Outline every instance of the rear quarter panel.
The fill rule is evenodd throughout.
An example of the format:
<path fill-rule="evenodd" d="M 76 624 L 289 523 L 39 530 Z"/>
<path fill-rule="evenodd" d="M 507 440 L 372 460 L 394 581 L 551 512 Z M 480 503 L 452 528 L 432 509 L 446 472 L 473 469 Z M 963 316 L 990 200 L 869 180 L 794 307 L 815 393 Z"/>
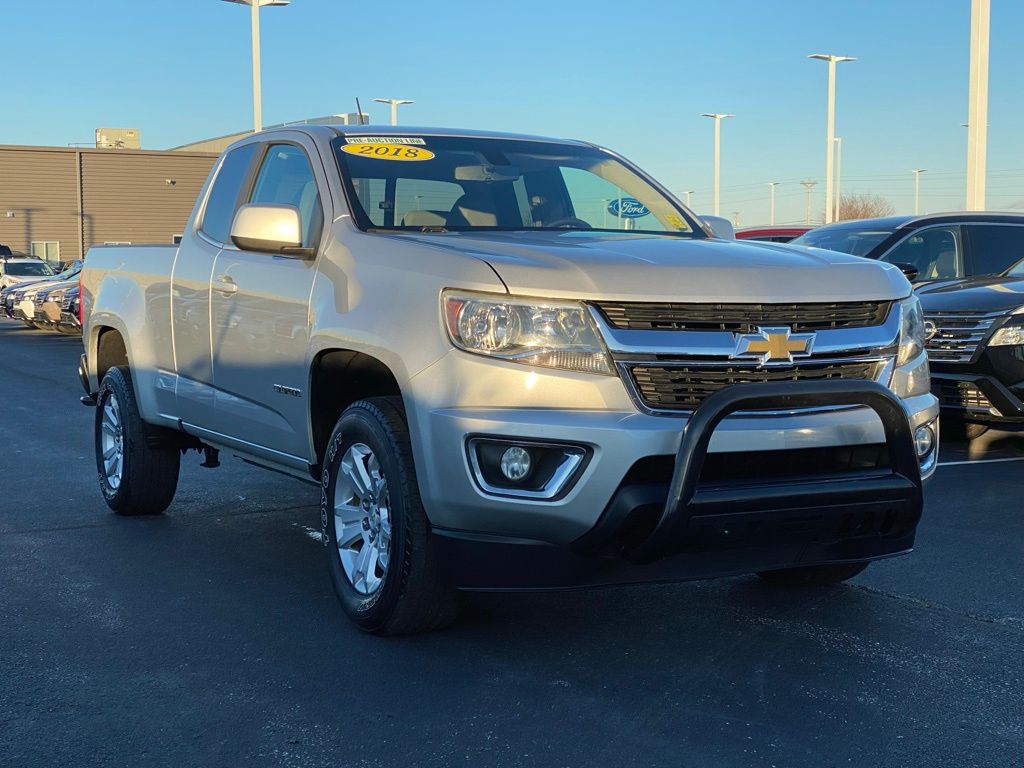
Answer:
<path fill-rule="evenodd" d="M 154 245 L 150 246 L 94 246 L 88 251 L 82 275 L 83 327 L 83 342 L 89 363 L 89 383 L 94 392 L 98 389 L 97 362 L 98 338 L 108 328 L 117 330 L 125 341 L 141 415 L 150 420 L 156 413 L 156 377 L 158 370 L 175 370 L 170 322 L 171 272 L 177 250 L 175 246 Z"/>

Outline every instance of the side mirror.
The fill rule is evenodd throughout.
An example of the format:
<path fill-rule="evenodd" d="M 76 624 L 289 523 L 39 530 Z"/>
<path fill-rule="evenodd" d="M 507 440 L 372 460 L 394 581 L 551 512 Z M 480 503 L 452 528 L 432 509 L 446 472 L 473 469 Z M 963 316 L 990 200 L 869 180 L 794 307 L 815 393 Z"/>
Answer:
<path fill-rule="evenodd" d="M 907 263 L 893 263 L 893 266 L 897 267 L 906 277 L 910 282 L 914 282 L 919 277 L 919 269 L 914 265 Z"/>
<path fill-rule="evenodd" d="M 724 217 L 709 215 L 702 215 L 700 218 L 709 226 L 715 236 L 722 239 L 735 239 L 735 231 L 731 221 Z"/>
<path fill-rule="evenodd" d="M 315 256 L 315 248 L 302 247 L 302 228 L 299 210 L 295 206 L 270 204 L 253 204 L 242 205 L 235 215 L 230 232 L 230 239 L 239 249 L 307 258 Z"/>

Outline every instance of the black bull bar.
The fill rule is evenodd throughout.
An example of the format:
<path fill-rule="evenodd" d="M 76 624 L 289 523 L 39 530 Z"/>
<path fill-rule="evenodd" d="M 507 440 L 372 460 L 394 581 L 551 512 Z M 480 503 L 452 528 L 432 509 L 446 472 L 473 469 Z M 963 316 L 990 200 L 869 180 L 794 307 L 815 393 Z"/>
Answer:
<path fill-rule="evenodd" d="M 919 518 L 923 506 L 922 483 L 911 424 L 900 400 L 887 387 L 867 380 L 829 380 L 821 381 L 735 384 L 707 397 L 694 411 L 683 430 L 666 501 L 650 534 L 629 549 L 629 559 L 645 563 L 686 549 L 695 518 L 717 515 L 770 514 L 774 511 L 829 508 L 835 511 L 879 505 L 897 508 L 915 520 Z M 723 419 L 739 411 L 782 411 L 832 406 L 867 406 L 877 414 L 883 424 L 891 471 L 856 476 L 810 479 L 795 483 L 761 484 L 702 488 L 698 487 L 706 454 L 715 429 Z"/>

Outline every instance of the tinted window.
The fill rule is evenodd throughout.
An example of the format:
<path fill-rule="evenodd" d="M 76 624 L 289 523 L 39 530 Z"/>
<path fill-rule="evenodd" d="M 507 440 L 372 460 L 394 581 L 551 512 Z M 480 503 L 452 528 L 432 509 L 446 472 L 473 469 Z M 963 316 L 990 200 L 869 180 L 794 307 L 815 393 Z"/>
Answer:
<path fill-rule="evenodd" d="M 978 275 L 993 274 L 1000 274 L 1024 257 L 1024 226 L 990 225 L 966 225 L 971 246 L 971 264 L 972 274 Z"/>
<path fill-rule="evenodd" d="M 218 242 L 225 243 L 229 242 L 230 225 L 237 207 L 242 186 L 258 145 L 250 144 L 229 152 L 224 159 L 209 195 L 203 216 L 201 228 L 204 233 Z"/>
<path fill-rule="evenodd" d="M 955 279 L 964 276 L 963 258 L 958 225 L 947 227 L 931 227 L 914 232 L 883 257 L 884 261 L 895 264 L 910 264 L 918 270 L 917 280 Z"/>
<path fill-rule="evenodd" d="M 305 152 L 295 145 L 278 144 L 269 147 L 254 185 L 250 202 L 293 206 L 299 210 L 302 229 L 303 247 L 309 247 L 318 241 L 323 217 L 319 193 L 311 167 Z"/>
<path fill-rule="evenodd" d="M 55 274 L 47 262 L 39 261 L 37 262 L 15 262 L 7 264 L 4 271 L 8 274 L 14 276 L 50 276 Z"/>

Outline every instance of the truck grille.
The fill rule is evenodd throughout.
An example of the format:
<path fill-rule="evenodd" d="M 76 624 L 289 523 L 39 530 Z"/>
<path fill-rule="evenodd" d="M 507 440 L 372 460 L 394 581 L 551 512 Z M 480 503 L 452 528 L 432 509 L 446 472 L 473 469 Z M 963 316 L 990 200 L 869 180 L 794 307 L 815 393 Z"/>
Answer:
<path fill-rule="evenodd" d="M 860 302 L 792 304 L 673 303 L 600 302 L 595 305 L 613 327 L 630 330 L 721 331 L 739 333 L 753 333 L 761 326 L 788 326 L 795 332 L 876 326 L 885 322 L 893 302 L 889 301 L 864 301 Z"/>
<path fill-rule="evenodd" d="M 981 411 L 998 414 L 998 412 L 984 393 L 975 384 L 968 382 L 942 380 L 939 392 L 942 405 L 977 411 Z"/>
<path fill-rule="evenodd" d="M 1001 311 L 986 314 L 969 311 L 944 311 L 927 313 L 925 319 L 934 323 L 936 328 L 935 335 L 925 343 L 930 361 L 939 362 L 966 363 L 973 359 L 980 343 L 987 336 L 995 322 L 1006 313 Z"/>
<path fill-rule="evenodd" d="M 69 311 L 72 300 L 71 296 L 64 296 L 61 301 L 61 311 Z"/>
<path fill-rule="evenodd" d="M 851 379 L 876 380 L 882 363 L 872 360 L 866 361 L 805 363 L 777 368 L 763 368 L 746 365 L 661 366 L 646 364 L 632 366 L 628 370 L 639 397 L 646 406 L 655 410 L 693 410 L 707 397 L 722 388 L 735 384 L 757 382 L 801 381 L 832 379 Z"/>

